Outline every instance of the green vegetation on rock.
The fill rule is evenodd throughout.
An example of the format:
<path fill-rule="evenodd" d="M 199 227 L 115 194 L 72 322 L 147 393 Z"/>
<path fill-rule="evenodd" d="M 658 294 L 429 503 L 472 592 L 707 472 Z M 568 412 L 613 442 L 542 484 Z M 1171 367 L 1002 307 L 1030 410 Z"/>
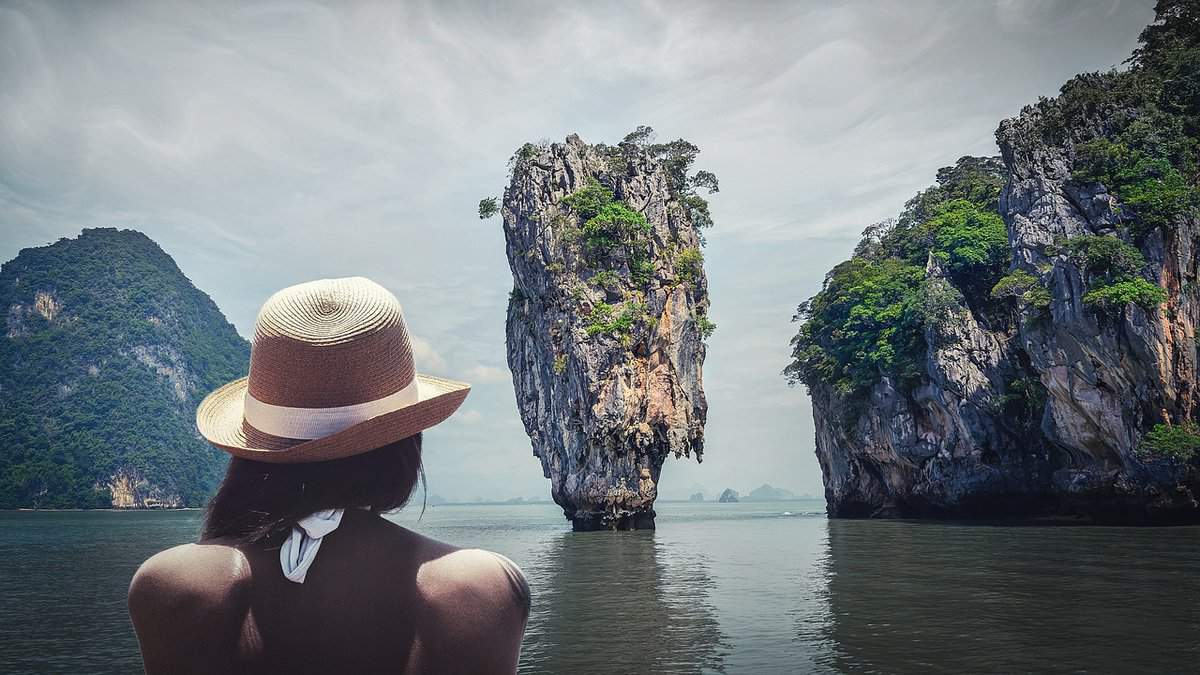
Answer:
<path fill-rule="evenodd" d="M 624 154 L 629 148 L 642 150 L 660 163 L 666 176 L 670 190 L 683 206 L 694 225 L 701 230 L 711 227 L 713 223 L 708 202 L 700 194 L 700 189 L 710 194 L 719 192 L 719 181 L 713 173 L 702 170 L 691 173 L 691 169 L 699 152 L 699 148 L 689 141 L 679 139 L 666 143 L 652 143 L 655 135 L 653 129 L 647 126 L 641 126 L 626 137 L 613 151 L 618 155 Z"/>
<path fill-rule="evenodd" d="M 1142 278 L 1135 278 L 1115 282 L 1094 288 L 1083 295 L 1082 299 L 1085 304 L 1092 305 L 1110 311 L 1116 311 L 1133 302 L 1149 312 L 1168 300 L 1164 289 Z"/>
<path fill-rule="evenodd" d="M 614 195 L 612 191 L 602 186 L 596 179 L 591 178 L 584 187 L 562 199 L 561 203 L 574 211 L 581 221 L 586 221 L 598 215 L 603 207 L 614 201 Z"/>
<path fill-rule="evenodd" d="M 623 304 L 619 312 L 616 307 L 607 303 L 599 303 L 595 305 L 586 319 L 584 328 L 588 336 L 594 336 L 600 334 L 612 334 L 618 336 L 625 336 L 631 331 L 635 321 L 645 318 L 647 309 L 645 304 L 634 301 L 630 301 Z"/>
<path fill-rule="evenodd" d="M 893 258 L 876 261 L 853 258 L 838 265 L 828 274 L 822 291 L 799 306 L 796 317 L 804 323 L 792 341 L 794 361 L 785 372 L 793 379 L 809 385 L 826 382 L 845 395 L 871 387 L 883 374 L 910 379 L 918 374 L 925 347 L 918 295 L 924 276 L 924 269 Z"/>
<path fill-rule="evenodd" d="M 1076 141 L 1072 179 L 1082 183 L 1102 183 L 1124 206 L 1118 217 L 1138 240 L 1157 228 L 1171 228 L 1176 218 L 1196 215 L 1200 205 L 1200 84 L 1200 6 L 1189 0 L 1160 0 L 1156 7 L 1156 21 L 1142 32 L 1128 70 L 1082 74 L 1065 84 L 1057 100 L 1043 99 L 1038 105 L 1044 119 L 1042 132 L 1049 138 L 1066 139 L 1072 129 L 1104 129 L 1104 135 Z"/>
<path fill-rule="evenodd" d="M 1142 234 L 1159 227 L 1169 227 L 1175 217 L 1195 210 L 1197 203 L 1197 191 L 1165 155 L 1168 151 L 1158 148 L 1159 155 L 1132 147 L 1130 143 L 1145 146 L 1154 146 L 1153 142 L 1144 137 L 1129 138 L 1147 128 L 1144 124 L 1132 124 L 1119 136 L 1124 142 L 1101 138 L 1083 144 L 1078 151 L 1073 178 L 1078 181 L 1102 183 L 1132 209 L 1136 219 L 1135 233 Z"/>
<path fill-rule="evenodd" d="M 1110 280 L 1140 275 L 1145 264 L 1144 256 L 1137 248 L 1126 243 L 1115 237 L 1096 235 L 1084 235 L 1068 239 L 1062 247 L 1068 256 L 1086 273 Z"/>
<path fill-rule="evenodd" d="M 498 198 L 494 197 L 488 197 L 480 200 L 478 210 L 479 219 L 483 220 L 487 219 L 495 215 L 499 211 Z"/>
<path fill-rule="evenodd" d="M 997 209 L 999 191 L 1003 183 L 998 159 L 964 157 L 954 166 L 938 171 L 938 184 L 911 198 L 899 218 L 867 227 L 852 259 L 836 266 L 827 275 L 822 291 L 799 306 L 793 320 L 804 322 L 792 341 L 793 361 L 783 372 L 790 380 L 812 386 L 825 383 L 842 396 L 863 396 L 882 376 L 911 384 L 924 372 L 926 329 L 937 329 L 939 321 L 965 301 L 958 289 L 985 298 L 1002 276 L 1008 262 L 1007 234 Z M 930 259 L 942 267 L 954 286 L 936 276 L 927 278 L 926 265 Z"/>
<path fill-rule="evenodd" d="M 645 260 L 648 255 L 650 226 L 644 215 L 631 209 L 622 201 L 616 200 L 612 191 L 604 187 L 593 177 L 586 186 L 562 199 L 562 203 L 571 209 L 582 222 L 581 230 L 584 250 L 589 260 L 602 264 L 623 250 L 632 260 Z"/>
<path fill-rule="evenodd" d="M 1177 425 L 1157 424 L 1146 433 L 1138 447 L 1138 454 L 1147 459 L 1166 458 L 1184 462 L 1191 461 L 1200 451 L 1200 426 L 1193 422 L 1187 422 Z"/>
<path fill-rule="evenodd" d="M 226 457 L 199 438 L 194 429 L 194 408 L 208 391 L 247 372 L 249 348 L 208 296 L 194 287 L 165 252 L 142 233 L 108 228 L 84 230 L 80 237 L 26 250 L 0 268 L 0 304 L 8 310 L 6 331 L 0 344 L 0 508 L 107 507 L 114 503 L 114 491 L 137 506 L 152 503 L 198 506 L 208 497 L 222 475 Z"/>
<path fill-rule="evenodd" d="M 623 202 L 613 201 L 604 205 L 597 214 L 587 220 L 582 227 L 585 246 L 589 254 L 600 256 L 608 255 L 616 247 L 625 246 L 633 250 L 640 250 L 645 244 L 645 236 L 649 234 L 650 227 L 644 215 L 630 209 Z"/>
<path fill-rule="evenodd" d="M 1002 219 L 993 207 L 971 202 L 965 199 L 956 199 L 937 205 L 934 210 L 934 216 L 924 223 L 924 228 L 934 233 L 936 244 L 933 250 L 934 254 L 946 267 L 952 277 L 964 287 L 985 286 L 990 288 L 994 283 L 998 273 L 1007 266 L 1009 255 L 1007 232 Z"/>
<path fill-rule="evenodd" d="M 1033 275 L 1023 270 L 1016 269 L 1001 278 L 992 288 L 991 293 L 992 298 L 1016 298 L 1029 305 L 1041 309 L 1047 308 L 1050 304 L 1052 297 L 1048 289 Z"/>
<path fill-rule="evenodd" d="M 616 146 L 596 146 L 608 156 L 607 168 L 613 173 L 589 177 L 584 186 L 560 200 L 560 204 L 570 210 L 564 219 L 554 223 L 567 245 L 579 244 L 586 266 L 596 270 L 589 279 L 593 285 L 611 291 L 621 291 L 627 279 L 627 291 L 643 292 L 653 286 L 658 267 L 655 261 L 654 230 L 644 214 L 635 210 L 615 195 L 621 184 L 621 174 L 629 170 L 629 163 L 641 156 L 656 160 L 666 178 L 671 197 L 681 204 L 697 229 L 712 225 L 707 203 L 697 192 L 702 189 L 715 193 L 719 188 L 716 176 L 706 171 L 690 172 L 699 149 L 683 139 L 664 144 L 653 144 L 654 131 L 642 125 Z M 594 307 L 586 320 L 585 329 L 589 335 L 609 333 L 628 338 L 634 322 L 649 320 L 643 305 L 629 302 L 619 314 L 603 303 Z M 675 260 L 678 278 L 688 284 L 696 283 L 703 273 L 703 256 L 695 246 L 679 251 Z M 706 338 L 715 328 L 715 324 L 703 317 L 701 332 Z"/>
<path fill-rule="evenodd" d="M 1090 290 L 1082 296 L 1083 303 L 1114 313 L 1132 302 L 1149 311 L 1167 301 L 1167 291 L 1140 276 L 1145 263 L 1144 257 L 1138 249 L 1112 236 L 1085 235 L 1068 239 L 1063 247 L 1066 253 L 1087 274 Z"/>
<path fill-rule="evenodd" d="M 694 283 L 699 277 L 702 271 L 703 259 L 703 255 L 700 250 L 694 247 L 689 247 L 680 251 L 676 258 L 675 263 L 678 277 L 680 281 L 686 284 Z"/>

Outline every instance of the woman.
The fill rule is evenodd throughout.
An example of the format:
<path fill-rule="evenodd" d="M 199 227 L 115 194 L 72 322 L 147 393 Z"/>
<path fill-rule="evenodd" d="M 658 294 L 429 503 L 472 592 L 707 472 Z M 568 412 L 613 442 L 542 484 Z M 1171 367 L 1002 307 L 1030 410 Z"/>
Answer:
<path fill-rule="evenodd" d="M 139 568 L 129 590 L 130 610 L 148 673 L 254 672 L 514 673 L 529 606 L 529 592 L 520 570 L 504 557 L 481 550 L 461 549 L 415 534 L 380 517 L 406 504 L 421 476 L 421 431 L 446 419 L 465 399 L 470 385 L 416 373 L 401 307 L 391 292 L 364 278 L 309 282 L 275 293 L 262 308 L 256 323 L 249 376 L 226 385 L 207 397 L 196 414 L 199 431 L 209 442 L 233 455 L 226 477 L 208 507 L 200 543 L 180 546 L 155 555 Z"/>

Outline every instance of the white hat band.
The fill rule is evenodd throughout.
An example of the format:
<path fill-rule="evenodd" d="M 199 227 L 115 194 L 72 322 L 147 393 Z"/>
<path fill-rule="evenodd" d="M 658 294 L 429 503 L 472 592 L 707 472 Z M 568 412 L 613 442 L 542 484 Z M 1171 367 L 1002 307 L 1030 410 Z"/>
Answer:
<path fill-rule="evenodd" d="M 418 380 L 414 377 L 410 383 L 398 391 L 382 398 L 353 405 L 323 408 L 311 408 L 280 406 L 262 402 L 255 398 L 247 391 L 245 395 L 243 416 L 245 421 L 259 431 L 277 437 L 302 440 L 309 440 L 326 437 L 383 414 L 395 411 L 418 402 Z"/>

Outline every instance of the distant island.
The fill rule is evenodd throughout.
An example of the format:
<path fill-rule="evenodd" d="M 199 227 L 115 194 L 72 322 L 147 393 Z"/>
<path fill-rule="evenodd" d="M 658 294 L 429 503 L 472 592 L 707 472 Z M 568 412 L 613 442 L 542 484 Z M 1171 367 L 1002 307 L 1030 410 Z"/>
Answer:
<path fill-rule="evenodd" d="M 775 488 L 768 484 L 763 485 L 740 497 L 740 501 L 750 502 L 794 500 L 800 498 L 789 490 L 781 488 Z"/>
<path fill-rule="evenodd" d="M 718 499 L 718 503 L 734 503 L 739 501 L 738 492 L 731 488 L 726 488 L 721 494 Z"/>
<path fill-rule="evenodd" d="M 549 504 L 553 502 L 549 499 L 542 497 L 516 497 L 501 499 L 491 499 L 477 498 L 473 500 L 457 501 L 449 499 L 437 494 L 433 494 L 424 499 L 425 506 L 441 506 L 452 505 L 456 506 L 473 505 L 483 505 L 487 506 L 502 505 L 527 505 Z"/>

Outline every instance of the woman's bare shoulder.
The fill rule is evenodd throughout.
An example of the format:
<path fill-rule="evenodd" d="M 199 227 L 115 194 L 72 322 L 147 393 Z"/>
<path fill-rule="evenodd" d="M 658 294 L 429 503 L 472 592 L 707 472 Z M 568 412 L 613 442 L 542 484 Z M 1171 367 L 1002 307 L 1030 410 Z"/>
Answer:
<path fill-rule="evenodd" d="M 529 588 L 520 569 L 506 557 L 485 550 L 457 548 L 429 540 L 427 551 L 434 553 L 422 560 L 417 572 L 417 585 L 424 600 L 420 633 L 421 652 L 417 664 L 418 669 L 434 672 L 483 672 L 494 673 L 515 672 L 523 633 L 530 611 Z"/>
<path fill-rule="evenodd" d="M 129 612 L 140 643 L 145 668 L 148 673 L 229 672 L 230 652 L 213 646 L 228 644 L 235 639 L 249 604 L 249 566 L 243 554 L 232 546 L 205 543 L 178 546 L 154 555 L 140 566 L 130 584 L 128 600 Z"/>
<path fill-rule="evenodd" d="M 235 547 L 217 543 L 182 544 L 156 554 L 147 560 L 139 567 L 130 584 L 129 599 L 131 611 L 151 608 L 172 607 L 176 609 L 214 609 L 233 600 L 249 581 L 249 565 L 244 554 Z"/>
<path fill-rule="evenodd" d="M 516 564 L 503 555 L 482 549 L 456 547 L 422 536 L 425 555 L 417 573 L 417 582 L 427 601 L 456 611 L 473 605 L 493 616 L 513 616 L 524 622 L 530 608 L 530 590 L 524 574 Z"/>

